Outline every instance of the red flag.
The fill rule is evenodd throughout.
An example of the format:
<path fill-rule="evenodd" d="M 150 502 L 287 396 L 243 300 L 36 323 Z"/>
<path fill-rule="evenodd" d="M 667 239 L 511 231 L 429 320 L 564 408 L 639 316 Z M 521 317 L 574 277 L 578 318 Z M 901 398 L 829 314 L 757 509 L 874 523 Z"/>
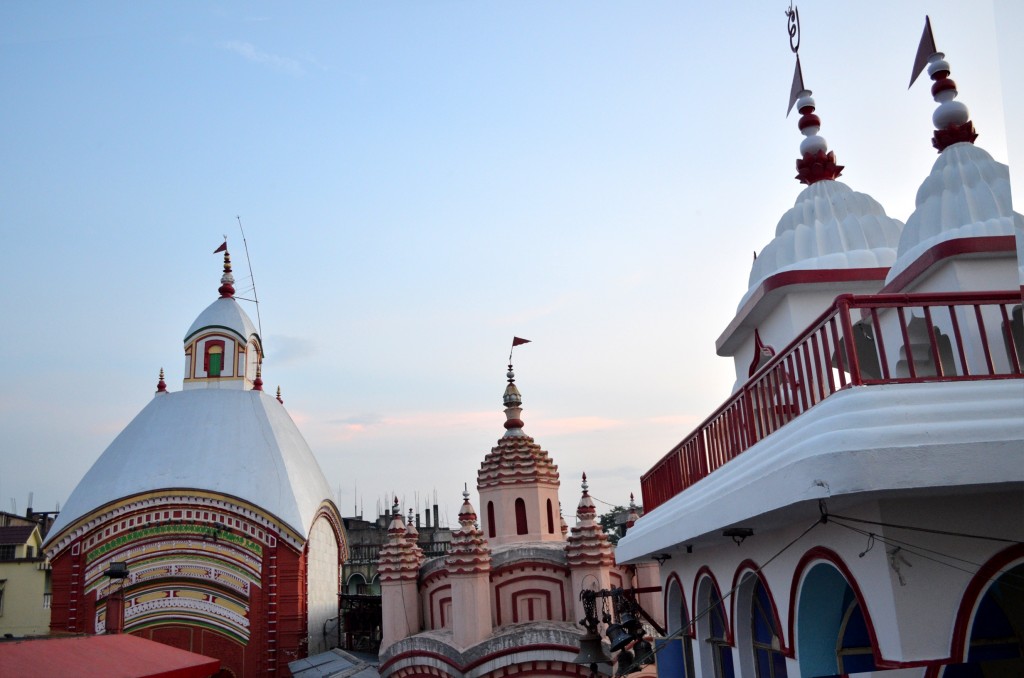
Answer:
<path fill-rule="evenodd" d="M 936 48 L 930 24 L 930 18 L 926 15 L 926 24 L 920 41 L 913 68 L 912 76 L 908 88 L 912 86 L 927 64 L 929 57 L 938 52 Z"/>
<path fill-rule="evenodd" d="M 517 337 L 514 337 L 512 343 L 512 347 L 518 346 L 526 343 L 530 343 L 532 341 L 530 340 Z"/>
<path fill-rule="evenodd" d="M 218 248 L 214 250 L 214 254 L 221 252 L 226 251 L 227 247 L 226 239 Z"/>

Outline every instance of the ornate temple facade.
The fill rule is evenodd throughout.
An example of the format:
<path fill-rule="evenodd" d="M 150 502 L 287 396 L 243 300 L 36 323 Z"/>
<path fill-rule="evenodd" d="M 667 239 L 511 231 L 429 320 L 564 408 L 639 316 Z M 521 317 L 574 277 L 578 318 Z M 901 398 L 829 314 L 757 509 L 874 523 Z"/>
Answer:
<path fill-rule="evenodd" d="M 280 399 L 263 392 L 261 369 L 263 346 L 257 329 L 235 299 L 230 259 L 226 249 L 219 297 L 199 315 L 184 337 L 185 373 L 183 390 L 170 393 L 161 375 L 154 398 L 116 438 L 80 481 L 49 533 L 45 547 L 52 564 L 52 632 L 99 633 L 119 630 L 220 659 L 223 676 L 289 675 L 286 663 L 331 647 L 323 633 L 327 620 L 337 616 L 340 568 L 348 550 L 341 519 L 318 464 Z"/>
<path fill-rule="evenodd" d="M 818 133 L 821 126 L 810 91 L 795 92 L 803 135 L 798 176 L 806 185 L 753 265 L 747 294 L 718 342 L 718 354 L 734 359 L 737 380 L 732 396 L 646 473 L 641 482 L 646 513 L 616 548 L 620 563 L 659 561 L 670 640 L 658 656 L 660 675 L 712 678 L 856 675 L 892 670 L 902 677 L 1024 675 L 1024 382 L 1021 290 L 1015 248 L 1024 220 L 1011 206 L 1008 169 L 974 143 L 977 135 L 942 54 L 936 50 L 928 26 L 918 55 L 933 81 L 936 163 L 917 191 L 916 208 L 905 224 L 886 216 L 878 202 L 837 182 L 841 168 Z"/>
<path fill-rule="evenodd" d="M 387 543 L 381 550 L 379 567 L 383 610 L 383 640 L 381 646 L 381 675 L 390 678 L 410 678 L 418 676 L 494 678 L 501 676 L 589 676 L 590 667 L 574 663 L 579 653 L 583 629 L 578 622 L 585 617 L 580 592 L 646 586 L 655 580 L 657 572 L 653 564 L 620 567 L 601 525 L 584 476 L 576 523 L 571 531 L 561 517 L 558 496 L 560 481 L 555 461 L 523 430 L 522 401 L 510 364 L 504 397 L 506 433 L 485 457 L 476 476 L 481 514 L 471 504 L 469 491 L 464 492 L 458 524 L 447 556 L 426 560 L 417 545 L 416 527 L 404 521 L 396 502 Z M 660 610 L 660 595 L 641 594 L 640 604 L 651 610 Z M 607 675 L 611 666 L 601 665 L 600 670 Z"/>

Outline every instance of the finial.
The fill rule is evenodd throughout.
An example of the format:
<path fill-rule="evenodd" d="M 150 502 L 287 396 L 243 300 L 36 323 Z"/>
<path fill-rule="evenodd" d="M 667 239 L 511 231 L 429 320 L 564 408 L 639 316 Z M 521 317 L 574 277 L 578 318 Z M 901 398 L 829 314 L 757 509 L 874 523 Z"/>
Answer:
<path fill-rule="evenodd" d="M 514 373 L 512 369 L 512 365 L 510 362 L 507 374 L 508 383 L 503 394 L 503 403 L 505 408 L 506 420 L 504 427 L 506 430 L 505 436 L 520 436 L 524 435 L 522 431 L 524 424 L 521 418 L 522 408 L 522 397 L 517 387 L 514 382 Z"/>
<path fill-rule="evenodd" d="M 232 273 L 230 255 L 225 246 L 224 253 L 224 257 L 223 274 L 221 280 L 222 285 L 218 288 L 221 298 L 233 298 L 235 291 L 233 285 L 234 279 Z"/>
<path fill-rule="evenodd" d="M 393 515 L 400 515 L 399 501 L 396 494 L 393 499 L 393 503 L 392 510 Z"/>
<path fill-rule="evenodd" d="M 257 364 L 256 374 L 255 378 L 253 382 L 253 390 L 259 391 L 263 391 L 263 382 L 261 378 L 261 360 Z"/>
<path fill-rule="evenodd" d="M 786 11 L 791 51 L 796 55 L 795 69 L 791 89 L 787 117 L 795 104 L 801 115 L 797 125 L 805 138 L 800 145 L 801 158 L 796 161 L 798 173 L 796 177 L 802 184 L 809 185 L 822 180 L 833 180 L 839 177 L 844 167 L 837 164 L 834 153 L 829 151 L 826 140 L 818 135 L 822 120 L 814 113 L 816 105 L 811 92 L 804 84 L 799 54 L 800 30 L 798 9 L 792 6 Z"/>
<path fill-rule="evenodd" d="M 470 495 L 468 491 L 468 483 L 464 483 L 464 490 L 462 494 L 463 496 L 464 502 L 468 502 Z"/>
<path fill-rule="evenodd" d="M 276 398 L 279 403 L 283 404 L 283 400 L 281 394 L 281 388 L 282 387 L 278 386 L 276 392 Z"/>
<path fill-rule="evenodd" d="M 159 374 L 159 378 L 157 386 L 157 393 L 167 393 L 166 384 L 164 380 L 164 369 L 160 368 Z"/>
<path fill-rule="evenodd" d="M 584 496 L 588 495 L 589 485 L 588 487 L 587 477 L 585 472 L 583 472 L 582 477 L 582 485 L 581 485 Z"/>
<path fill-rule="evenodd" d="M 936 129 L 933 135 L 932 144 L 940 153 L 948 147 L 959 142 L 974 143 L 978 135 L 975 130 L 967 106 L 955 100 L 958 95 L 956 84 L 949 76 L 950 68 L 944 54 L 936 49 L 929 18 L 926 15 L 926 23 L 917 52 L 911 82 L 911 86 L 927 64 L 928 74 L 934 82 L 931 88 L 932 97 L 939 105 L 931 118 Z"/>

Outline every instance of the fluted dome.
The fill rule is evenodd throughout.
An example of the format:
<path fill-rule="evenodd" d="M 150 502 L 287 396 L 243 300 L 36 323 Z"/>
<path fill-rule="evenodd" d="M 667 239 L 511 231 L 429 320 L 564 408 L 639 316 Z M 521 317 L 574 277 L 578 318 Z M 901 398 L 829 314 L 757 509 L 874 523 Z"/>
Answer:
<path fill-rule="evenodd" d="M 891 281 L 929 249 L 945 241 L 963 238 L 1014 235 L 1014 223 L 1024 226 L 1021 215 L 1012 210 L 1008 167 L 992 158 L 986 151 L 971 143 L 961 142 L 948 147 L 940 154 L 931 171 L 917 192 L 916 208 L 909 218 L 899 241 L 898 256 L 888 275 L 887 281 Z"/>
<path fill-rule="evenodd" d="M 854 191 L 840 181 L 826 180 L 811 184 L 800 193 L 794 205 L 778 222 L 775 238 L 762 250 L 753 263 L 749 280 L 749 288 L 740 305 L 744 303 L 765 279 L 778 273 L 795 270 L 823 270 L 890 267 L 896 259 L 896 250 L 903 224 L 897 219 L 887 216 L 882 206 L 868 195 Z"/>

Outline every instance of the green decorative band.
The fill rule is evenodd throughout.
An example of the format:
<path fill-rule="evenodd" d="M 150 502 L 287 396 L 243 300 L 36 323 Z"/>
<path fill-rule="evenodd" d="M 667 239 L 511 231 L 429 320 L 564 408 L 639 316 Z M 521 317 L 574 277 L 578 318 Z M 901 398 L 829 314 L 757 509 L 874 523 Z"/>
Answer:
<path fill-rule="evenodd" d="M 133 531 L 116 537 L 88 553 L 86 558 L 86 562 L 91 562 L 97 558 L 115 549 L 135 541 L 165 535 L 173 535 L 184 534 L 210 537 L 238 545 L 262 558 L 263 549 L 261 545 L 245 537 L 204 525 L 192 523 L 183 523 L 148 527 Z"/>

